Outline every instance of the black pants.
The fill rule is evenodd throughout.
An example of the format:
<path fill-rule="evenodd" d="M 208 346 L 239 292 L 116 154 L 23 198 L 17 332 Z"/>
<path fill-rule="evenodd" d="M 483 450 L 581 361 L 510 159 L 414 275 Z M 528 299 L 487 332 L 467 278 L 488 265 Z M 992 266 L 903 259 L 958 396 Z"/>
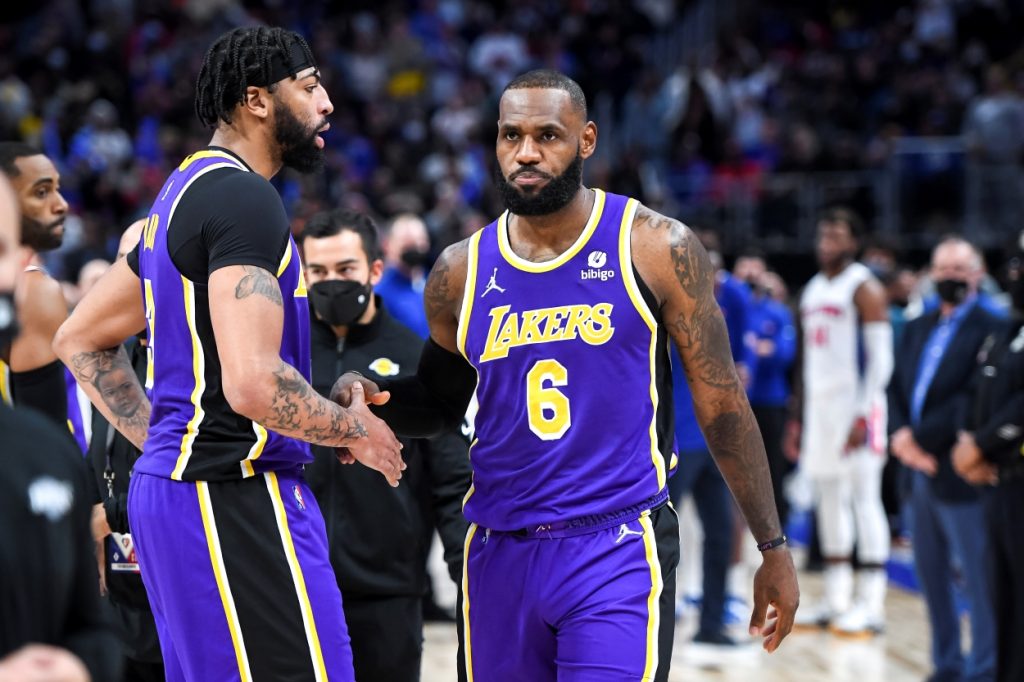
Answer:
<path fill-rule="evenodd" d="M 123 682 L 164 682 L 165 676 L 163 663 L 144 662 L 126 658 L 124 667 Z"/>
<path fill-rule="evenodd" d="M 784 477 L 793 469 L 793 464 L 786 459 L 783 450 L 783 442 L 786 418 L 786 406 L 774 406 L 760 405 L 752 408 L 762 434 L 770 470 L 775 501 L 781 525 L 784 529 L 788 520 L 789 506 L 783 490 Z"/>
<path fill-rule="evenodd" d="M 125 658 L 122 682 L 163 682 L 165 678 L 164 668 L 154 618 L 150 610 L 136 607 L 111 600 L 112 611 L 123 647 Z M 117 578 L 107 577 L 111 581 Z"/>
<path fill-rule="evenodd" d="M 987 499 L 987 509 L 992 542 L 993 556 L 990 562 L 997 631 L 997 680 L 1004 682 L 1024 680 L 1024 578 L 1024 544 L 1021 531 L 1024 520 L 1024 475 L 1018 475 L 1001 482 Z"/>
<path fill-rule="evenodd" d="M 379 598 L 367 598 L 343 593 L 343 606 L 351 643 L 356 682 L 419 682 L 423 640 L 422 597 L 410 596 Z"/>

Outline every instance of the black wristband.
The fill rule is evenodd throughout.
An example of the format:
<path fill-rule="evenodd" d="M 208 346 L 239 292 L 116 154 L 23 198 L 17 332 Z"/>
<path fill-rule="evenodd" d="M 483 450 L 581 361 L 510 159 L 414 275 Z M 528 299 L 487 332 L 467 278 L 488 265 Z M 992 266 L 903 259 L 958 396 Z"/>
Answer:
<path fill-rule="evenodd" d="M 769 550 L 787 543 L 787 536 L 784 534 L 776 538 L 757 545 L 757 549 L 762 552 Z"/>

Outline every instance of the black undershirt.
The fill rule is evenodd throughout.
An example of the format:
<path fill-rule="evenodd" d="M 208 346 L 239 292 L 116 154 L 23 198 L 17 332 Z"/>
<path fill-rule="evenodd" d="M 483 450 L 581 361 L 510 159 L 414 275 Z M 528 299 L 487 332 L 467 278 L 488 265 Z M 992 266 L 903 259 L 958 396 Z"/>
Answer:
<path fill-rule="evenodd" d="M 172 221 L 167 232 L 167 245 L 172 261 L 181 274 L 196 284 L 205 285 L 211 272 L 230 265 L 254 265 L 275 274 L 287 243 L 290 232 L 288 219 L 277 191 L 266 179 L 254 172 L 246 172 L 231 168 L 223 168 L 208 172 L 195 180 L 181 198 L 171 217 Z M 127 261 L 134 273 L 139 274 L 137 245 L 127 256 Z"/>

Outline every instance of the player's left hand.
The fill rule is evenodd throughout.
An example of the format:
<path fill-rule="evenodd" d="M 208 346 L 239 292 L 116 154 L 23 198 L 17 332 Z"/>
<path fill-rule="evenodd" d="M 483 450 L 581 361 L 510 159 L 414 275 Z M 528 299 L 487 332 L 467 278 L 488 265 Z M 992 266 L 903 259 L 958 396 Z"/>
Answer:
<path fill-rule="evenodd" d="M 376 383 L 355 372 L 346 372 L 336 380 L 330 394 L 331 400 L 346 408 L 350 406 L 352 398 L 352 386 L 357 383 L 363 386 L 366 403 L 374 405 L 384 405 L 390 397 L 390 393 L 386 391 L 381 391 Z M 346 465 L 353 464 L 357 461 L 355 457 L 348 448 L 335 448 L 335 453 L 339 462 Z"/>
<path fill-rule="evenodd" d="M 749 635 L 763 637 L 763 647 L 768 653 L 774 652 L 792 629 L 797 608 L 799 604 L 799 589 L 795 567 L 790 553 L 785 545 L 762 552 L 763 560 L 754 577 L 754 608 L 750 623 Z"/>
<path fill-rule="evenodd" d="M 375 382 L 355 372 L 347 372 L 337 379 L 330 393 L 330 400 L 346 408 L 350 405 L 352 398 L 352 387 L 356 382 L 362 385 L 366 403 L 372 405 L 384 405 L 390 397 L 390 392 L 381 390 Z"/>

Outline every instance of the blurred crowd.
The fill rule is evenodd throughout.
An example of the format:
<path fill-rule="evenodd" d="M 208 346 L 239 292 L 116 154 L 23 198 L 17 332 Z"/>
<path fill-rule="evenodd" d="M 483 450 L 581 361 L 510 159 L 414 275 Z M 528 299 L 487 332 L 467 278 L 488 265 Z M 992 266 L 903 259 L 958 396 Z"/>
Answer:
<path fill-rule="evenodd" d="M 382 293 L 396 319 L 426 337 L 421 295 L 432 255 L 487 223 L 503 206 L 493 183 L 493 144 L 498 95 L 513 75 L 542 66 L 568 73 L 582 84 L 601 135 L 600 151 L 587 162 L 587 182 L 632 197 L 695 226 L 715 262 L 734 353 L 765 436 L 780 510 L 811 504 L 784 484 L 800 454 L 795 414 L 801 407 L 789 381 L 800 373 L 794 293 L 809 277 L 757 249 L 764 232 L 737 236 L 714 231 L 716 210 L 736 203 L 738 193 L 757 201 L 767 178 L 901 168 L 907 187 L 940 214 L 953 232 L 966 189 L 956 169 L 970 163 L 984 170 L 984 204 L 1001 208 L 1009 197 L 1023 220 L 1024 54 L 1019 45 L 1024 8 L 1004 0 L 818 3 L 778 0 L 738 9 L 734 21 L 700 46 L 679 45 L 688 15 L 701 1 L 523 0 L 419 0 L 335 3 L 240 0 L 57 0 L 0 28 L 0 139 L 30 141 L 58 166 L 68 210 L 62 248 L 41 255 L 72 307 L 108 268 L 124 226 L 146 214 L 162 182 L 182 158 L 209 142 L 193 113 L 194 79 L 207 46 L 228 28 L 258 22 L 289 27 L 308 37 L 333 103 L 325 172 L 304 178 L 287 172 L 274 179 L 298 235 L 311 216 L 329 209 L 352 208 L 385 224 Z M 939 325 L 942 296 L 931 270 L 909 255 L 898 230 L 882 233 L 873 202 L 854 189 L 840 198 L 863 216 L 868 227 L 861 260 L 884 287 L 895 354 L 908 350 L 904 331 L 914 318 Z M 1016 251 L 1012 278 L 1001 261 L 986 274 L 981 254 L 964 242 L 971 275 L 960 279 L 961 297 L 941 315 L 978 308 L 1000 321 L 1012 311 L 1006 283 L 1023 278 Z M 897 481 L 913 468 L 893 445 L 884 494 L 893 537 L 907 536 L 906 494 Z M 676 417 L 684 471 L 698 471 L 697 456 L 713 469 L 688 399 L 678 399 Z M 708 645 L 736 645 L 723 631 L 723 604 L 710 616 L 711 589 L 706 583 L 690 601 L 703 599 L 701 633 Z M 727 490 L 719 485 L 724 508 L 698 510 L 706 528 L 732 528 Z M 898 156 L 907 140 L 956 139 L 943 153 Z M 996 211 L 991 224 L 1012 241 L 1021 232 L 1012 212 Z M 716 556 L 724 573 L 733 553 L 727 543 L 703 551 Z M 771 213 L 781 224 L 805 220 L 813 231 L 819 216 Z M 693 480 L 674 495 L 709 489 Z M 1012 485 L 1021 485 L 1021 465 L 1014 463 Z M 714 588 L 721 603 L 728 589 L 723 579 Z M 685 377 L 677 381 L 677 396 L 685 396 Z M 814 243 L 801 244 L 808 263 Z"/>
<path fill-rule="evenodd" d="M 707 220 L 708 210 L 736 199 L 736 188 L 753 196 L 767 174 L 880 168 L 890 162 L 895 141 L 908 136 L 963 136 L 976 159 L 1017 169 L 1024 141 L 1024 106 L 1016 40 L 1024 15 L 1015 5 L 994 0 L 924 0 L 905 7 L 877 1 L 823 5 L 803 2 L 760 3 L 700 49 L 681 51 L 674 41 L 692 3 L 666 0 L 485 2 L 474 0 L 407 0 L 403 2 L 160 2 L 156 0 L 54 0 L 43 10 L 0 28 L 0 137 L 34 142 L 59 164 L 72 211 L 64 247 L 47 262 L 56 275 L 74 281 L 88 260 L 111 257 L 122 227 L 144 213 L 171 166 L 208 139 L 193 115 L 193 83 L 205 45 L 230 26 L 261 22 L 291 27 L 306 35 L 320 63 L 334 106 L 326 172 L 310 180 L 285 175 L 278 182 L 297 231 L 316 210 L 343 205 L 386 218 L 408 211 L 423 216 L 435 251 L 486 222 L 500 207 L 493 189 L 490 157 L 498 91 L 513 75 L 537 66 L 557 68 L 576 78 L 587 92 L 603 141 L 587 169 L 589 182 L 631 195 L 683 219 Z M 909 169 L 940 210 L 963 192 L 949 190 L 948 166 L 961 161 L 933 155 Z M 845 197 L 870 220 L 873 207 L 861 197 Z M 784 212 L 772 220 L 798 220 Z"/>

